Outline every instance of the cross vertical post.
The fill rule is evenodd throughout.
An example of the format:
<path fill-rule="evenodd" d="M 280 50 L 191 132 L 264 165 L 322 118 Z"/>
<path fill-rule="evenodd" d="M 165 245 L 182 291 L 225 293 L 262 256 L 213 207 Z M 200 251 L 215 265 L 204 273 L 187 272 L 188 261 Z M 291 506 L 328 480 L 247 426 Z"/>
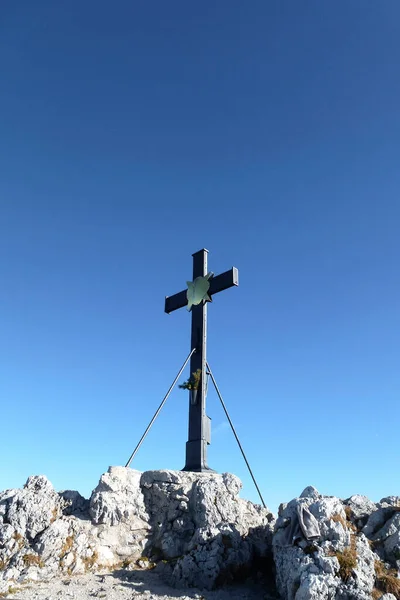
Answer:
<path fill-rule="evenodd" d="M 192 308 L 191 341 L 191 349 L 195 348 L 196 352 L 192 355 L 190 365 L 190 374 L 195 373 L 199 368 L 201 372 L 201 377 L 195 405 L 190 401 L 189 410 L 189 423 L 188 440 L 186 444 L 186 459 L 184 471 L 205 471 L 210 470 L 207 464 L 207 446 L 210 442 L 210 430 L 209 419 L 206 414 L 206 372 L 207 322 L 207 302 L 203 302 Z M 207 273 L 208 251 L 203 249 L 193 254 L 193 281 L 198 277 L 205 277 Z"/>
<path fill-rule="evenodd" d="M 165 312 L 169 314 L 174 311 L 185 306 L 192 312 L 191 336 L 191 350 L 196 349 L 195 353 L 191 356 L 190 369 L 191 375 L 199 370 L 201 374 L 200 381 L 195 400 L 192 395 L 189 404 L 189 416 L 188 439 L 186 446 L 186 459 L 183 471 L 201 472 L 212 471 L 207 465 L 207 447 L 211 441 L 211 420 L 206 414 L 206 404 L 207 382 L 206 378 L 207 352 L 207 303 L 211 301 L 213 295 L 230 287 L 238 285 L 238 271 L 235 267 L 215 277 L 211 274 L 207 274 L 208 252 L 205 248 L 193 254 L 193 282 L 188 282 L 188 289 L 169 297 L 165 297 Z M 196 285 L 200 290 L 200 297 L 197 296 Z"/>

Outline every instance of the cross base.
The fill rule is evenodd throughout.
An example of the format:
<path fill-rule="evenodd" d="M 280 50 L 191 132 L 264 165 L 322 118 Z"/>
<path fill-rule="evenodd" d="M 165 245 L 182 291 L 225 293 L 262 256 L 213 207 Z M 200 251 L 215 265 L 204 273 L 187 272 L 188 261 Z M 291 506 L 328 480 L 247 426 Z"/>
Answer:
<path fill-rule="evenodd" d="M 207 453 L 206 453 L 208 442 L 204 440 L 194 440 L 186 442 L 186 462 L 185 466 L 181 471 L 196 472 L 207 472 L 214 473 L 215 471 L 208 466 L 206 460 Z"/>
<path fill-rule="evenodd" d="M 216 473 L 216 471 L 206 466 L 199 468 L 189 468 L 185 466 L 181 471 L 184 472 L 201 472 L 201 473 L 205 472 L 212 473 Z"/>

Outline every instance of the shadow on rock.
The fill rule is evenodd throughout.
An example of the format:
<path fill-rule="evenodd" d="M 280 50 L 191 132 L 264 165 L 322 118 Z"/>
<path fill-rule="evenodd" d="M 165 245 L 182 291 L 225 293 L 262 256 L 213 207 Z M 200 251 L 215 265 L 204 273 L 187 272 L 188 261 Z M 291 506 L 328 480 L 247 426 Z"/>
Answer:
<path fill-rule="evenodd" d="M 118 569 L 104 577 L 112 577 L 118 580 L 119 585 L 127 588 L 133 592 L 141 593 L 146 592 L 157 595 L 165 595 L 165 583 L 161 580 L 156 572 L 147 570 L 138 570 Z M 179 598 L 181 599 L 183 590 L 171 588 L 172 589 L 168 589 L 168 596 Z M 186 596 L 194 598 L 198 598 L 199 596 L 198 590 L 191 589 L 193 590 L 187 590 Z"/>
<path fill-rule="evenodd" d="M 205 598 L 209 597 L 210 591 L 194 587 L 188 588 L 171 588 L 170 586 L 166 589 L 167 584 L 159 567 L 149 570 L 133 570 L 120 569 L 116 570 L 111 574 L 106 576 L 115 578 L 119 585 L 127 588 L 134 593 L 141 594 L 145 592 L 149 592 L 155 595 L 182 598 Z M 230 599 L 257 598 L 264 600 L 277 600 L 279 597 L 276 592 L 274 582 L 265 577 L 251 577 L 247 571 L 243 579 L 241 576 L 237 581 L 229 577 L 229 581 L 224 581 L 223 588 L 215 588 L 211 593 L 217 597 L 226 595 Z M 259 564 L 258 567 L 265 566 Z"/>
<path fill-rule="evenodd" d="M 241 483 L 235 475 L 163 471 L 149 471 L 142 474 L 141 486 L 151 529 L 144 551 L 150 562 L 157 564 L 156 572 L 172 587 L 186 588 L 213 589 L 233 582 L 244 581 L 254 574 L 255 565 L 263 563 L 266 572 L 259 575 L 272 579 L 272 536 L 274 517 L 269 510 L 239 498 Z"/>

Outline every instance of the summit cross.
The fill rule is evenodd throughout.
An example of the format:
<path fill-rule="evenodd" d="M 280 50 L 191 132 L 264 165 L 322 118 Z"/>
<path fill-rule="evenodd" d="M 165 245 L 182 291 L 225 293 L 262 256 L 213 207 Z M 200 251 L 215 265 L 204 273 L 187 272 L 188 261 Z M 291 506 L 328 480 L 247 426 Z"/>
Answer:
<path fill-rule="evenodd" d="M 191 350 L 195 349 L 190 362 L 190 374 L 201 371 L 200 381 L 196 398 L 189 401 L 189 417 L 188 440 L 186 444 L 186 459 L 183 471 L 199 472 L 212 471 L 207 465 L 207 447 L 211 441 L 211 428 L 210 419 L 206 414 L 206 392 L 207 336 L 207 302 L 211 302 L 214 295 L 233 286 L 238 286 L 238 269 L 234 267 L 216 277 L 207 271 L 207 250 L 203 249 L 193 254 L 193 282 L 187 282 L 189 288 L 165 299 L 165 313 L 170 313 L 185 306 L 192 312 L 191 335 Z"/>

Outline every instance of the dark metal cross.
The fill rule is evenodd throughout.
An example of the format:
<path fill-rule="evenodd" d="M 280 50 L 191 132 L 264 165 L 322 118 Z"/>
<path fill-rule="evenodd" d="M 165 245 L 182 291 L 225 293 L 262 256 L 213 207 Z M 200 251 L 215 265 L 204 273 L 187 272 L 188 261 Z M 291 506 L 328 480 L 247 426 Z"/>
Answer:
<path fill-rule="evenodd" d="M 188 440 L 186 444 L 186 459 L 184 471 L 202 472 L 211 470 L 207 464 L 207 446 L 211 441 L 211 430 L 210 419 L 206 414 L 206 377 L 207 323 L 207 302 L 203 300 L 200 304 L 192 306 L 191 349 L 197 349 L 191 358 L 190 369 L 191 374 L 201 369 L 201 378 L 195 403 L 189 402 L 189 427 Z M 211 297 L 217 293 L 238 284 L 238 271 L 234 266 L 232 269 L 210 279 L 210 287 L 207 293 Z M 193 254 L 193 283 L 197 277 L 205 277 L 207 273 L 207 250 L 203 249 Z M 169 313 L 188 305 L 187 289 L 165 299 L 165 312 Z"/>

